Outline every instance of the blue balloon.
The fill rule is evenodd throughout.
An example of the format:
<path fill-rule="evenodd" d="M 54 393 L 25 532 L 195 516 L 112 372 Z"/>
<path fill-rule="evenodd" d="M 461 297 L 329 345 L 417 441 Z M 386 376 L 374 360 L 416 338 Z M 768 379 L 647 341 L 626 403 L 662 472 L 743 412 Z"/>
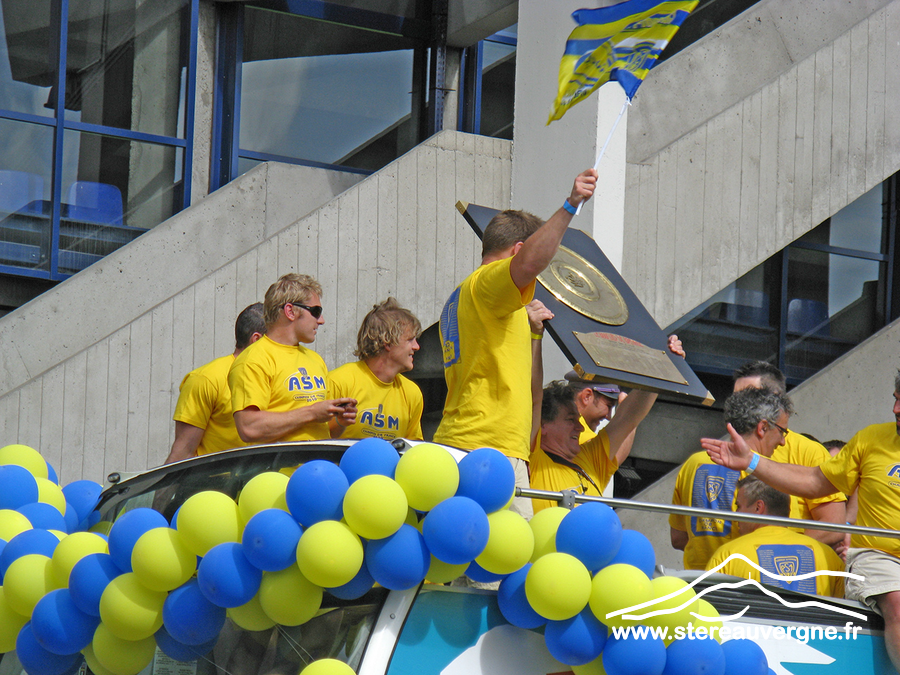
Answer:
<path fill-rule="evenodd" d="M 546 644 L 551 655 L 563 664 L 576 666 L 586 664 L 597 658 L 603 650 L 607 640 L 607 628 L 593 613 L 589 606 L 570 619 L 559 621 L 548 621 L 544 632 Z"/>
<path fill-rule="evenodd" d="M 673 641 L 667 648 L 666 665 L 662 675 L 724 675 L 726 666 L 725 655 L 721 645 L 714 639 L 693 639 L 684 638 Z"/>
<path fill-rule="evenodd" d="M 131 554 L 137 540 L 145 533 L 151 529 L 170 526 L 165 518 L 158 512 L 150 508 L 142 507 L 126 512 L 115 521 L 109 533 L 108 549 L 113 560 L 122 571 L 129 572 L 133 571 L 131 564 Z"/>
<path fill-rule="evenodd" d="M 10 564 L 24 555 L 33 554 L 40 554 L 51 558 L 60 540 L 53 534 L 45 529 L 33 529 L 24 531 L 12 538 L 0 552 L 0 581 L 1 583 Z"/>
<path fill-rule="evenodd" d="M 459 463 L 459 485 L 455 496 L 467 497 L 478 503 L 486 513 L 491 513 L 504 507 L 513 495 L 515 487 L 515 473 L 508 458 L 494 448 L 481 448 L 468 453 Z"/>
<path fill-rule="evenodd" d="M 660 638 L 649 636 L 642 638 L 629 634 L 627 637 L 617 638 L 613 635 L 608 638 L 602 653 L 602 663 L 607 675 L 661 675 L 665 667 L 666 659 L 666 650 L 663 642 Z M 574 510 L 580 509 L 583 505 Z"/>
<path fill-rule="evenodd" d="M 339 464 L 349 483 L 351 484 L 363 476 L 375 474 L 385 475 L 393 480 L 400 453 L 387 441 L 379 438 L 367 438 L 358 441 L 347 449 L 342 456 Z"/>
<path fill-rule="evenodd" d="M 365 563 L 370 574 L 376 582 L 391 590 L 405 590 L 416 586 L 424 580 L 430 565 L 430 553 L 421 534 L 412 525 L 404 524 L 395 534 L 383 539 L 369 541 L 365 553 Z"/>
<path fill-rule="evenodd" d="M 305 528 L 324 520 L 339 520 L 343 517 L 342 502 L 349 485 L 347 478 L 342 470 L 333 463 L 323 460 L 313 460 L 299 467 L 290 477 L 285 494 L 286 502 L 291 515 Z"/>
<path fill-rule="evenodd" d="M 67 502 L 66 505 L 66 510 L 64 515 L 65 527 L 66 525 L 65 533 L 73 533 L 79 530 L 79 521 L 77 513 L 72 505 Z"/>
<path fill-rule="evenodd" d="M 202 592 L 196 579 L 192 579 L 168 594 L 163 606 L 163 623 L 168 636 L 180 644 L 196 646 L 216 641 L 226 619 L 226 610 L 210 602 Z"/>
<path fill-rule="evenodd" d="M 200 645 L 190 645 L 179 642 L 169 634 L 164 625 L 154 636 L 158 646 L 166 655 L 175 660 L 181 662 L 190 662 L 206 655 L 214 648 L 218 640 L 218 635 L 209 641 Z"/>
<path fill-rule="evenodd" d="M 525 579 L 533 563 L 527 563 L 524 567 L 506 577 L 500 584 L 497 595 L 499 608 L 505 619 L 512 625 L 525 629 L 535 629 L 547 623 L 546 619 L 535 612 L 528 601 L 525 592 Z"/>
<path fill-rule="evenodd" d="M 99 497 L 102 491 L 102 486 L 94 481 L 86 480 L 77 480 L 61 488 L 67 502 L 74 508 L 77 514 L 79 522 L 87 518 L 97 505 L 99 501 Z"/>
<path fill-rule="evenodd" d="M 467 497 L 456 496 L 443 500 L 427 514 L 422 523 L 422 531 L 429 549 L 436 558 L 448 564 L 459 565 L 469 563 L 482 553 L 487 544 L 490 531 L 490 525 L 484 510 L 478 503 Z"/>
<path fill-rule="evenodd" d="M 647 537 L 638 531 L 627 529 L 623 529 L 621 543 L 618 551 L 608 565 L 623 563 L 631 565 L 640 569 L 652 580 L 656 564 L 655 552 L 651 543 Z"/>
<path fill-rule="evenodd" d="M 99 606 L 101 595 L 111 581 L 124 572 L 115 564 L 111 556 L 105 553 L 94 553 L 86 556 L 77 562 L 72 569 L 69 578 L 69 590 L 74 604 L 82 611 L 92 616 L 99 617 L 100 613 Z"/>
<path fill-rule="evenodd" d="M 38 601 L 32 613 L 31 627 L 35 637 L 41 646 L 52 653 L 65 656 L 78 653 L 91 643 L 96 629 L 100 622 L 99 617 L 89 615 L 78 608 L 73 601 L 68 589 L 59 589 L 50 592 Z"/>
<path fill-rule="evenodd" d="M 18 634 L 16 642 L 16 654 L 24 670 L 30 675 L 65 675 L 80 665 L 84 657 L 79 653 L 63 656 L 55 654 L 45 649 L 37 640 L 31 626 L 31 622 L 27 622 Z"/>
<path fill-rule="evenodd" d="M 66 532 L 66 522 L 64 517 L 57 508 L 49 504 L 40 502 L 34 502 L 20 507 L 15 510 L 26 516 L 34 528 L 41 528 L 47 530 L 51 529 Z"/>
<path fill-rule="evenodd" d="M 268 571 L 280 571 L 296 563 L 296 549 L 303 530 L 290 514 L 280 509 L 265 509 L 255 514 L 246 524 L 242 537 L 243 552 L 250 563 L 261 570 Z"/>
<path fill-rule="evenodd" d="M 227 542 L 216 545 L 210 549 L 200 562 L 197 573 L 197 580 L 201 591 L 211 603 L 224 608 L 237 607 L 248 603 L 259 590 L 262 578 L 262 571 L 251 564 L 243 552 L 241 543 Z"/>
<path fill-rule="evenodd" d="M 332 595 L 340 599 L 349 600 L 355 600 L 366 594 L 374 585 L 375 581 L 368 569 L 364 561 L 359 571 L 352 580 L 341 586 L 327 589 Z M 364 541 L 363 545 L 365 550 L 367 544 Z"/>
<path fill-rule="evenodd" d="M 569 512 L 561 521 L 556 534 L 556 548 L 558 552 L 568 553 L 581 561 L 588 570 L 596 571 L 608 565 L 618 552 L 622 541 L 622 526 L 617 514 L 609 507 L 596 501 L 580 505 Z"/>
<path fill-rule="evenodd" d="M 59 484 L 58 476 L 54 468 L 50 463 L 45 461 L 47 466 L 48 476 L 48 480 L 57 485 Z"/>
<path fill-rule="evenodd" d="M 94 511 L 81 521 L 79 523 L 76 531 L 88 531 L 95 525 L 100 522 L 101 517 L 100 512 Z M 108 536 L 104 535 L 108 539 Z"/>
<path fill-rule="evenodd" d="M 501 581 L 509 575 L 498 574 L 487 571 L 476 562 L 472 561 L 465 571 L 465 576 L 474 581 L 482 583 L 491 583 Z"/>
<path fill-rule="evenodd" d="M 766 675 L 769 669 L 766 656 L 761 647 L 751 640 L 747 639 L 735 639 L 723 642 L 721 646 L 725 657 L 725 666 L 724 675 Z"/>
<path fill-rule="evenodd" d="M 37 501 L 39 496 L 38 487 L 35 477 L 26 469 L 17 465 L 0 465 L 0 509 L 6 509 L 15 510 L 23 506 Z"/>

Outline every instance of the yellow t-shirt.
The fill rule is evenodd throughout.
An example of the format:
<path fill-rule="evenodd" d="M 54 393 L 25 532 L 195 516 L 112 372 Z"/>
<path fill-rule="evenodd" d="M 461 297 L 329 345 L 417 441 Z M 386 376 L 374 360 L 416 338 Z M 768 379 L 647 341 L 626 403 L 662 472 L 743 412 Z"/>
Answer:
<path fill-rule="evenodd" d="M 530 482 L 532 489 L 559 492 L 565 490 L 574 489 L 581 494 L 599 496 L 619 466 L 614 459 L 610 457 L 608 435 L 602 430 L 590 440 L 580 446 L 581 450 L 571 462 L 581 468 L 590 479 L 582 475 L 574 469 L 555 461 L 541 446 L 541 435 L 539 431 L 529 464 Z M 554 501 L 532 499 L 535 514 L 543 509 L 559 505 Z"/>
<path fill-rule="evenodd" d="M 672 499 L 672 504 L 732 512 L 736 493 L 736 484 L 741 476 L 740 472 L 714 464 L 703 450 L 690 456 L 679 470 Z M 685 569 L 704 569 L 712 554 L 722 545 L 734 537 L 732 520 L 713 518 L 672 514 L 668 517 L 671 528 L 688 533 L 688 538 L 683 557 Z"/>
<path fill-rule="evenodd" d="M 301 345 L 282 345 L 264 336 L 238 355 L 229 372 L 228 381 L 232 394 L 232 411 L 240 411 L 252 406 L 271 412 L 284 412 L 325 400 L 327 368 L 322 358 L 313 351 Z M 298 441 L 328 439 L 330 435 L 327 423 L 310 423 L 297 431 L 279 439 L 279 441 Z"/>
<path fill-rule="evenodd" d="M 590 428 L 584 418 L 580 416 L 579 420 L 581 423 L 583 429 L 579 437 L 579 445 L 583 445 L 588 442 L 594 438 L 598 435 L 594 430 Z"/>
<path fill-rule="evenodd" d="M 784 527 L 764 526 L 724 544 L 714 553 L 705 569 L 710 570 L 727 560 L 730 555 L 740 553 L 767 571 L 784 576 L 797 576 L 818 570 L 845 571 L 845 565 L 831 548 L 805 535 Z M 844 578 L 837 576 L 819 576 L 812 578 L 790 582 L 768 578 L 763 582 L 767 585 L 795 591 L 834 597 L 844 597 Z M 743 560 L 734 559 L 727 562 L 719 572 L 746 579 L 751 578 L 761 582 L 761 573 Z"/>
<path fill-rule="evenodd" d="M 232 354 L 214 360 L 188 373 L 182 381 L 173 419 L 205 430 L 196 453 L 202 455 L 244 446 L 237 432 L 232 415 L 231 395 L 227 380 L 228 373 L 235 359 Z"/>
<path fill-rule="evenodd" d="M 476 270 L 453 292 L 442 310 L 440 322 L 445 378 L 448 389 L 442 419 L 433 441 L 466 450 L 492 446 L 509 457 L 527 460 L 529 456 L 532 402 L 531 393 L 531 336 L 525 306 L 533 298 L 534 282 L 521 291 L 514 284 L 510 274 L 511 258 L 484 264 Z"/>
<path fill-rule="evenodd" d="M 789 430 L 785 437 L 786 442 L 784 446 L 777 447 L 770 458 L 774 461 L 811 467 L 819 466 L 832 458 L 825 448 L 820 444 L 807 438 L 801 434 Z M 814 519 L 811 510 L 820 504 L 834 502 L 846 502 L 846 495 L 838 492 L 824 497 L 810 499 L 801 497 L 791 496 L 791 508 L 790 517 L 801 519 Z"/>
<path fill-rule="evenodd" d="M 856 525 L 894 530 L 900 528 L 900 438 L 895 422 L 869 426 L 858 432 L 838 454 L 820 467 L 826 478 L 838 489 L 848 494 L 859 488 L 858 511 Z M 851 534 L 851 547 L 876 549 L 900 558 L 900 540 L 886 537 Z"/>
<path fill-rule="evenodd" d="M 381 381 L 362 360 L 345 364 L 328 373 L 328 398 L 357 398 L 357 422 L 345 429 L 341 437 L 351 439 L 377 437 L 390 440 L 398 437 L 423 441 L 421 422 L 423 407 L 423 397 L 418 385 L 399 373 L 391 384 Z"/>

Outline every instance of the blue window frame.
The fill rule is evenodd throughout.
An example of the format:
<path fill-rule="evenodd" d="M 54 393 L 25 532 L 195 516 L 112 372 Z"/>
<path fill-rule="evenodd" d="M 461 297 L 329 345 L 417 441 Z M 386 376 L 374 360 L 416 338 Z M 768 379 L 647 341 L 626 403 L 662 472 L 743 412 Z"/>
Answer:
<path fill-rule="evenodd" d="M 667 328 L 667 332 L 676 332 L 687 347 L 689 364 L 699 373 L 717 400 L 723 400 L 731 390 L 731 372 L 749 360 L 767 361 L 781 368 L 791 386 L 797 385 L 878 331 L 900 314 L 900 298 L 894 289 L 900 287 L 897 265 L 897 219 L 900 208 L 898 194 L 899 174 L 894 175 L 740 278 Z"/>
<path fill-rule="evenodd" d="M 425 3 L 412 3 L 403 16 L 316 0 L 261 0 L 219 5 L 219 48 L 213 142 L 212 189 L 217 189 L 260 162 L 273 161 L 368 174 L 412 148 L 425 137 L 428 129 L 428 72 L 432 23 L 419 17 Z"/>
<path fill-rule="evenodd" d="M 105 0 L 104 4 L 81 0 L 0 0 L 0 62 L 9 62 L 9 69 L 0 70 L 0 130 L 7 143 L 0 151 L 0 273 L 53 281 L 65 279 L 186 207 L 190 199 L 190 167 L 192 159 L 195 77 L 199 0 L 165 3 L 137 3 L 133 0 Z"/>
<path fill-rule="evenodd" d="M 459 109 L 458 130 L 512 141 L 513 129 L 517 35 L 517 25 L 513 25 L 465 49 L 462 56 L 460 89 L 462 93 Z"/>

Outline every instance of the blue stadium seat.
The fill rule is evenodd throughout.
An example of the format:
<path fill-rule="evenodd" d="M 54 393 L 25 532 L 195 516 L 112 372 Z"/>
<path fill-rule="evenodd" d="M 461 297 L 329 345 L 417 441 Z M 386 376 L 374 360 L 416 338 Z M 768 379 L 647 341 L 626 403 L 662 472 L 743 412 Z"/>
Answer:
<path fill-rule="evenodd" d="M 88 181 L 78 181 L 71 184 L 67 193 L 68 213 L 68 219 L 102 224 L 123 225 L 123 200 L 119 188 L 113 185 Z"/>

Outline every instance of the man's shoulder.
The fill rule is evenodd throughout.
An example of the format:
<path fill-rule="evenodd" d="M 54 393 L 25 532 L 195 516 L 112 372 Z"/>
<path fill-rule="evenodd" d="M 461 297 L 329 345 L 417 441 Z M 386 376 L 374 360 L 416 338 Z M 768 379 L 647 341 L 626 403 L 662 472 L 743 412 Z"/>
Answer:
<path fill-rule="evenodd" d="M 235 359 L 234 355 L 227 355 L 215 359 L 189 372 L 183 379 L 181 386 L 182 390 L 187 386 L 202 386 L 205 384 L 214 384 L 227 383 L 227 379 L 228 373 Z"/>
<path fill-rule="evenodd" d="M 686 475 L 695 472 L 698 467 L 705 465 L 711 465 L 715 466 L 715 464 L 709 457 L 706 452 L 701 450 L 690 455 L 683 463 L 679 471 L 679 475 Z"/>
<path fill-rule="evenodd" d="M 786 447 L 789 456 L 788 463 L 804 463 L 801 459 L 806 458 L 819 463 L 830 458 L 830 455 L 827 450 L 822 444 L 794 431 L 789 431 L 786 437 Z"/>
<path fill-rule="evenodd" d="M 347 381 L 355 379 L 364 373 L 364 363 L 361 361 L 354 361 L 345 363 L 329 371 L 328 376 L 329 380 L 334 381 Z"/>

